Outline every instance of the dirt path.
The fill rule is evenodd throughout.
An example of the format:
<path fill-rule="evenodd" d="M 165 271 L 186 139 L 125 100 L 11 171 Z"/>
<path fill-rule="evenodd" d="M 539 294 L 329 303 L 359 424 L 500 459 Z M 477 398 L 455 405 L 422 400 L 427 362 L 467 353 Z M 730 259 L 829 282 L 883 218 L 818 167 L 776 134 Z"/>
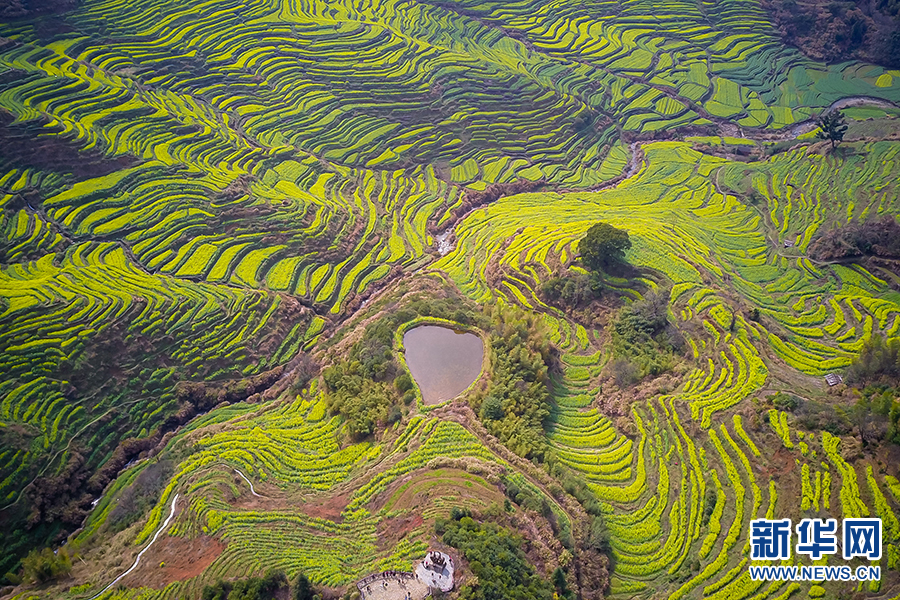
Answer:
<path fill-rule="evenodd" d="M 251 494 L 257 497 L 260 497 L 260 494 L 256 493 L 253 485 L 251 481 L 238 469 L 234 467 L 234 471 L 248 484 L 250 488 Z"/>
<path fill-rule="evenodd" d="M 139 552 L 132 566 L 126 571 L 120 575 L 93 597 L 89 600 L 94 600 L 103 594 L 128 575 L 138 567 L 142 555 L 148 551 L 157 540 L 159 536 L 168 526 L 175 513 L 175 509 L 179 494 L 175 494 L 171 504 L 169 515 L 155 533 L 149 544 Z"/>

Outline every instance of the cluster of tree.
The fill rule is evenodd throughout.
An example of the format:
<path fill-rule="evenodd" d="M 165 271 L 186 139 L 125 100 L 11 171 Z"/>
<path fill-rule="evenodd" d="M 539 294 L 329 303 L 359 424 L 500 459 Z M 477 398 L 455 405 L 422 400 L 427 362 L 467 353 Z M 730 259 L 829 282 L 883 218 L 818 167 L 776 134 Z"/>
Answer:
<path fill-rule="evenodd" d="M 632 246 L 627 232 L 616 228 L 604 222 L 599 222 L 590 227 L 585 235 L 578 243 L 578 250 L 582 263 L 590 272 L 586 274 L 582 273 L 571 273 L 555 276 L 543 282 L 539 290 L 541 295 L 546 302 L 565 309 L 574 309 L 588 305 L 602 295 L 604 289 L 603 272 L 614 272 L 624 265 L 625 251 Z"/>
<path fill-rule="evenodd" d="M 545 300 L 552 304 L 566 308 L 576 308 L 587 304 L 602 295 L 603 285 L 601 279 L 595 272 L 589 275 L 581 274 L 551 278 L 542 283 L 540 290 L 541 294 Z"/>
<path fill-rule="evenodd" d="M 288 586 L 288 581 L 284 573 L 280 571 L 270 571 L 262 577 L 253 577 L 235 580 L 220 580 L 213 584 L 205 586 L 201 595 L 202 600 L 270 600 L 274 595 Z"/>
<path fill-rule="evenodd" d="M 497 307 L 492 311 L 489 344 L 491 371 L 489 387 L 484 394 L 473 398 L 473 405 L 487 429 L 514 452 L 524 457 L 542 460 L 547 450 L 547 441 L 542 427 L 550 409 L 550 396 L 548 388 L 548 365 L 550 361 L 550 345 L 539 318 L 515 309 L 502 309 Z"/>
<path fill-rule="evenodd" d="M 281 570 L 271 570 L 261 577 L 253 577 L 235 580 L 220 580 L 214 584 L 205 586 L 201 595 L 202 600 L 270 600 L 276 597 L 286 597 L 288 590 L 292 587 L 291 597 L 295 600 L 320 600 L 321 596 L 317 594 L 309 580 L 303 573 L 299 574 L 293 586 L 290 586 L 287 577 Z"/>
<path fill-rule="evenodd" d="M 27 18 L 35 18 L 44 15 L 66 12 L 72 10 L 78 6 L 77 0 L 51 0 L 44 2 L 37 0 L 7 0 L 0 4 L 0 18 L 6 19 Z"/>
<path fill-rule="evenodd" d="M 92 500 L 133 460 L 163 447 L 168 435 L 193 417 L 223 402 L 238 402 L 270 388 L 284 372 L 282 366 L 249 378 L 211 383 L 186 382 L 181 367 L 164 366 L 152 357 L 163 354 L 159 344 L 127 330 L 127 322 L 112 325 L 73 359 L 61 361 L 55 378 L 65 382 L 61 388 L 63 395 L 74 402 L 80 395 L 106 398 L 101 404 L 123 406 L 153 398 L 154 416 L 145 419 L 139 418 L 143 410 L 117 410 L 107 412 L 86 426 L 79 438 L 90 442 L 72 442 L 66 452 L 52 456 L 52 449 L 32 449 L 32 454 L 46 454 L 44 460 L 35 459 L 24 466 L 30 470 L 31 484 L 25 488 L 18 502 L 9 504 L 0 511 L 0 518 L 9 529 L 0 558 L 0 572 L 17 570 L 19 561 L 31 549 L 57 543 L 82 523 L 90 509 Z M 0 430 L 0 448 L 29 449 L 15 437 L 34 439 L 37 432 L 25 424 Z M 127 380 L 113 375 L 120 370 L 136 374 Z M 45 474 L 38 474 L 39 465 L 46 465 Z M 126 348 L 125 339 L 133 340 Z"/>
<path fill-rule="evenodd" d="M 604 288 L 602 273 L 613 271 L 624 264 L 625 252 L 632 246 L 627 232 L 600 221 L 590 227 L 578 244 L 578 250 L 582 263 L 591 273 L 557 275 L 543 282 L 540 288 L 540 293 L 546 302 L 563 308 L 572 309 L 587 305 L 601 296 Z"/>
<path fill-rule="evenodd" d="M 900 384 L 900 339 L 894 338 L 886 341 L 882 336 L 876 334 L 866 340 L 859 355 L 845 371 L 845 381 L 849 384 L 865 385 L 870 384 L 881 384 L 896 385 Z"/>
<path fill-rule="evenodd" d="M 346 363 L 339 363 L 325 370 L 323 374 L 329 392 L 327 399 L 329 410 L 345 417 L 349 434 L 355 438 L 360 439 L 372 434 L 378 423 L 385 421 L 388 411 L 397 400 L 388 383 L 364 377 L 362 365 L 357 360 Z"/>
<path fill-rule="evenodd" d="M 900 388 L 882 384 L 868 386 L 862 390 L 856 403 L 850 411 L 850 417 L 857 428 L 863 447 L 885 441 L 900 445 Z"/>
<path fill-rule="evenodd" d="M 0 572 L 19 573 L 22 560 L 32 549 L 57 544 L 65 537 L 66 533 L 78 527 L 87 515 L 92 497 L 85 484 L 91 473 L 82 447 L 73 443 L 69 452 L 59 458 L 66 461 L 63 465 L 54 464 L 49 470 L 54 471 L 53 475 L 40 476 L 32 480 L 32 484 L 24 489 L 19 502 L 8 504 L 0 513 L 0 520 L 4 525 L 3 550 L 0 554 Z M 17 429 L 19 425 L 13 425 L 0 432 L 0 447 L 19 449 L 20 445 L 6 445 L 9 429 Z"/>
<path fill-rule="evenodd" d="M 518 505 L 527 510 L 539 513 L 544 513 L 548 511 L 549 505 L 544 497 L 528 489 L 524 489 L 504 475 L 500 479 L 507 497 Z"/>
<path fill-rule="evenodd" d="M 89 475 L 84 454 L 76 447 L 66 454 L 66 462 L 52 475 L 38 476 L 24 492 L 29 510 L 26 520 L 28 529 L 57 528 L 61 525 L 68 526 L 78 526 L 87 514 L 83 504 L 90 496 L 84 485 Z"/>
<path fill-rule="evenodd" d="M 809 256 L 814 259 L 823 261 L 866 256 L 893 257 L 900 257 L 900 225 L 893 216 L 885 215 L 884 217 L 860 223 L 850 223 L 841 227 L 828 231 L 811 244 L 809 248 Z"/>
<path fill-rule="evenodd" d="M 199 414 L 210 410 L 221 403 L 233 403 L 243 401 L 249 397 L 271 387 L 283 373 L 284 368 L 280 366 L 252 377 L 215 383 L 205 383 L 181 381 L 175 387 L 178 410 L 164 419 L 161 425 L 144 437 L 130 437 L 120 442 L 104 465 L 91 478 L 88 483 L 88 491 L 96 495 L 131 461 L 140 455 L 157 447 L 163 440 L 166 434 L 173 431 Z M 308 379 L 319 367 L 311 362 L 310 372 L 305 375 Z"/>
<path fill-rule="evenodd" d="M 553 510 L 551 504 L 546 496 L 530 489 L 521 487 L 504 475 L 501 479 L 506 496 L 505 505 L 508 511 L 512 510 L 511 501 L 525 509 L 542 515 L 547 521 L 556 537 L 566 549 L 571 550 L 575 547 L 575 540 L 571 529 L 571 525 L 567 522 L 560 522 Z"/>
<path fill-rule="evenodd" d="M 631 384 L 648 375 L 658 375 L 670 369 L 676 362 L 678 353 L 684 349 L 684 339 L 680 332 L 667 321 L 669 291 L 667 288 L 646 294 L 642 300 L 631 303 L 620 310 L 612 324 L 611 331 L 611 341 L 614 358 L 610 364 L 609 371 L 620 387 Z"/>
<path fill-rule="evenodd" d="M 795 414 L 798 426 L 811 431 L 825 430 L 834 435 L 858 434 L 862 447 L 878 444 L 885 441 L 900 444 L 900 339 L 886 341 L 880 336 L 876 335 L 866 341 L 860 354 L 845 372 L 845 383 L 860 387 L 856 389 L 857 400 L 852 404 L 835 404 L 809 400 L 803 400 L 792 394 L 781 392 L 767 396 L 765 405 L 760 407 L 760 413 L 765 412 L 769 406 Z"/>
<path fill-rule="evenodd" d="M 763 422 L 769 421 L 769 412 L 771 408 L 794 414 L 798 426 L 809 431 L 825 431 L 838 436 L 850 434 L 853 430 L 850 411 L 843 406 L 811 399 L 802 399 L 795 395 L 782 391 L 767 395 L 763 402 L 759 404 L 757 420 L 761 417 Z"/>
<path fill-rule="evenodd" d="M 24 493 L 28 512 L 25 518 L 25 530 L 16 532 L 16 539 L 25 542 L 30 540 L 31 547 L 45 544 L 65 529 L 79 526 L 87 514 L 91 501 L 130 461 L 160 445 L 168 434 L 198 414 L 209 410 L 219 403 L 240 401 L 271 386 L 284 371 L 279 367 L 253 377 L 215 384 L 181 382 L 175 388 L 178 410 L 164 419 L 160 425 L 144 437 L 129 437 L 120 442 L 101 468 L 91 473 L 94 466 L 85 456 L 91 456 L 75 445 L 65 454 L 66 462 L 54 474 L 36 477 Z M 115 531 L 123 529 L 139 517 L 148 504 L 154 502 L 159 478 L 167 476 L 156 471 L 157 467 L 142 476 L 141 491 L 127 492 L 116 509 L 111 524 Z M 160 369 L 148 374 L 148 380 L 158 389 L 172 378 L 167 370 Z M 96 427 L 102 427 L 106 424 L 101 420 Z"/>
<path fill-rule="evenodd" d="M 768 418 L 768 409 L 773 408 L 794 414 L 798 426 L 809 431 L 826 431 L 834 435 L 841 436 L 850 434 L 853 430 L 850 413 L 844 406 L 812 399 L 801 399 L 794 395 L 782 392 L 767 396 L 764 402 L 760 404 L 758 409 L 757 422 L 766 422 Z"/>
<path fill-rule="evenodd" d="M 857 401 L 847 416 L 857 429 L 863 446 L 884 441 L 900 444 L 900 339 L 885 340 L 881 335 L 874 335 L 865 342 L 859 355 L 846 370 L 844 379 L 848 384 L 862 387 Z"/>
<path fill-rule="evenodd" d="M 896 0 L 879 0 L 872 2 L 835 2 L 831 0 L 816 0 L 800 2 L 796 0 L 767 0 L 763 3 L 768 5 L 774 14 L 775 21 L 786 43 L 800 48 L 808 57 L 829 62 L 839 62 L 855 58 L 877 63 L 892 68 L 900 67 L 900 3 Z"/>
<path fill-rule="evenodd" d="M 249 397 L 271 387 L 284 372 L 284 367 L 280 366 L 252 377 L 213 383 L 192 382 L 182 381 L 175 388 L 179 410 L 164 421 L 161 428 L 164 431 L 172 431 L 198 414 L 205 412 L 222 403 L 232 403 L 244 401 Z M 313 375 L 316 367 L 313 367 Z"/>
<path fill-rule="evenodd" d="M 367 326 L 361 337 L 351 348 L 346 358 L 322 371 L 328 392 L 326 399 L 331 412 L 345 417 L 349 434 L 355 438 L 360 439 L 372 434 L 379 424 L 396 422 L 402 418 L 401 402 L 408 405 L 415 399 L 412 380 L 407 373 L 401 370 L 394 356 L 393 335 L 399 326 L 421 316 L 430 316 L 468 323 L 472 321 L 472 314 L 461 309 L 459 303 L 446 299 L 417 298 L 404 306 L 385 311 L 385 315 Z"/>
<path fill-rule="evenodd" d="M 542 425 L 549 414 L 548 367 L 551 359 L 549 342 L 540 319 L 519 310 L 494 307 L 490 314 L 475 312 L 455 299 L 430 299 L 420 298 L 386 312 L 383 317 L 367 326 L 361 338 L 352 346 L 345 359 L 324 370 L 323 377 L 328 391 L 327 400 L 331 412 L 345 417 L 349 434 L 360 439 L 372 434 L 380 424 L 393 422 L 402 418 L 401 404 L 410 404 L 415 397 L 413 380 L 395 361 L 392 336 L 399 326 L 419 316 L 432 316 L 475 325 L 488 332 L 488 345 L 492 374 L 487 388 L 472 396 L 472 406 L 489 431 L 520 456 L 541 460 L 548 448 Z"/>
<path fill-rule="evenodd" d="M 849 435 L 853 430 L 853 425 L 847 412 L 842 408 L 824 402 L 806 401 L 795 411 L 798 425 L 810 431 L 826 431 L 834 435 Z"/>
<path fill-rule="evenodd" d="M 552 600 L 554 595 L 553 585 L 538 576 L 522 549 L 522 538 L 506 529 L 491 523 L 480 524 L 470 517 L 467 510 L 455 510 L 450 520 L 436 520 L 435 529 L 445 544 L 461 550 L 477 580 L 461 589 L 460 598 L 467 600 Z"/>

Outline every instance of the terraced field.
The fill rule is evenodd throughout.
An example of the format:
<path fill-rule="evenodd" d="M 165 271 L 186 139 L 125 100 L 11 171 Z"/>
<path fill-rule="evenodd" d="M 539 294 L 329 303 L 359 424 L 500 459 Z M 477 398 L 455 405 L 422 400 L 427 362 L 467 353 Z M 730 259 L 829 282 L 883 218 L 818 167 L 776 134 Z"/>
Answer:
<path fill-rule="evenodd" d="M 373 570 L 408 569 L 435 541 L 432 524 L 460 501 L 487 513 L 515 486 L 544 508 L 512 507 L 504 518 L 528 533 L 544 577 L 573 557 L 585 535 L 586 504 L 553 481 L 564 471 L 584 482 L 608 528 L 612 598 L 777 599 L 819 595 L 820 583 L 754 582 L 748 578 L 750 519 L 877 515 L 886 523 L 882 583 L 825 588 L 890 600 L 900 595 L 900 490 L 897 454 L 860 450 L 854 435 L 807 429 L 788 411 L 758 407 L 777 390 L 833 404 L 821 376 L 846 369 L 874 335 L 900 339 L 900 282 L 894 262 L 815 261 L 807 254 L 816 237 L 835 227 L 900 214 L 900 72 L 854 61 L 823 66 L 784 46 L 757 0 L 510 3 L 281 0 L 84 0 L 67 11 L 0 20 L 0 515 L 5 526 L 0 573 L 13 569 L 30 548 L 67 543 L 84 551 L 70 582 L 52 588 L 57 597 L 87 600 L 104 588 L 158 529 L 177 493 L 178 511 L 158 550 L 178 539 L 214 540 L 225 549 L 199 572 L 138 573 L 103 598 L 192 598 L 217 578 L 258 574 L 273 566 L 341 590 Z M 486 310 L 514 306 L 540 318 L 553 346 L 550 417 L 543 423 L 551 458 L 537 465 L 513 454 L 484 429 L 463 398 L 430 412 L 413 404 L 367 439 L 352 439 L 341 416 L 329 412 L 323 379 L 297 386 L 302 374 L 337 361 L 337 348 L 422 283 L 455 289 Z M 623 392 L 608 377 L 613 356 L 605 324 L 614 310 L 655 290 L 667 290 L 669 321 L 685 337 L 685 355 L 667 376 Z M 628 231 L 634 278 L 607 278 L 600 320 L 586 320 L 547 302 L 541 284 L 560 274 L 584 274 L 576 244 L 597 220 Z M 173 473 L 134 523 L 112 532 L 110 514 L 156 456 L 172 457 Z M 845 109 L 852 128 L 836 153 L 814 145 L 811 119 L 832 105 L 851 105 L 863 97 L 866 106 Z"/>

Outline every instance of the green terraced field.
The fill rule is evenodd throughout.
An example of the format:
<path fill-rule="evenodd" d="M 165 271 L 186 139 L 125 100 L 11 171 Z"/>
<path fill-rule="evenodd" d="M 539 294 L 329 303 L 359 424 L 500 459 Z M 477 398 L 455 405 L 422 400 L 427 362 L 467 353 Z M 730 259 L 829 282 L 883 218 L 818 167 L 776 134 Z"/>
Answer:
<path fill-rule="evenodd" d="M 760 0 L 538 2 L 349 0 L 83 0 L 21 16 L 0 12 L 0 518 L 0 574 L 14 570 L 29 549 L 66 544 L 78 553 L 71 579 L 48 586 L 52 597 L 89 600 L 126 569 L 178 503 L 173 524 L 134 574 L 101 598 L 195 598 L 212 582 L 277 568 L 342 593 L 371 571 L 408 569 L 439 541 L 431 527 L 460 500 L 488 515 L 504 492 L 514 501 L 501 518 L 526 532 L 542 578 L 562 566 L 579 598 L 775 600 L 810 597 L 900 599 L 900 454 L 895 445 L 861 446 L 859 431 L 821 428 L 766 399 L 779 391 L 834 408 L 856 402 L 852 391 L 829 395 L 821 376 L 846 370 L 874 336 L 900 340 L 900 275 L 896 261 L 817 261 L 808 254 L 818 238 L 834 228 L 900 215 L 900 72 L 856 61 L 822 65 L 785 46 Z M 479 417 L 487 382 L 440 408 L 406 401 L 397 420 L 379 420 L 374 434 L 359 440 L 330 403 L 328 383 L 316 372 L 340 361 L 370 324 L 408 308 L 416 292 L 457 299 L 459 324 L 522 314 L 548 342 L 544 460 L 515 455 Z M 876 516 L 886 523 L 881 583 L 757 582 L 749 579 L 751 519 Z M 617 356 L 609 331 L 616 310 L 663 289 L 669 323 L 683 338 L 683 350 L 669 371 L 629 387 L 613 382 Z M 577 243 L 598 220 L 628 231 L 632 277 L 605 277 L 601 299 L 587 309 L 565 309 L 548 300 L 542 285 L 560 275 L 585 276 Z M 594 517 L 608 530 L 609 586 L 591 590 L 570 565 L 598 560 L 585 543 Z M 833 153 L 814 143 L 812 119 L 837 102 L 852 121 L 846 141 Z M 161 458 L 172 470 L 123 526 L 116 508 Z M 194 570 L 164 569 L 166 549 L 182 542 L 220 548 Z M 18 599 L 43 597 L 27 585 L 2 591 Z"/>

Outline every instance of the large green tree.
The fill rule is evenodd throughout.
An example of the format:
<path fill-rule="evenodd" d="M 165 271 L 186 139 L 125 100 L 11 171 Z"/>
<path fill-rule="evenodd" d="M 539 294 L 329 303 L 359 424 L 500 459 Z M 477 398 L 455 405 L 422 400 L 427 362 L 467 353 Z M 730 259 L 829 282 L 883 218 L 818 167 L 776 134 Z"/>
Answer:
<path fill-rule="evenodd" d="M 585 265 L 592 270 L 606 270 L 615 263 L 624 262 L 625 251 L 631 248 L 631 242 L 627 232 L 600 221 L 589 228 L 584 238 L 581 239 L 578 245 L 578 250 Z"/>
<path fill-rule="evenodd" d="M 843 140 L 844 135 L 848 127 L 840 110 L 836 110 L 817 118 L 817 124 L 820 129 L 816 133 L 817 138 L 823 140 L 830 140 L 832 149 L 834 149 L 837 143 Z"/>

